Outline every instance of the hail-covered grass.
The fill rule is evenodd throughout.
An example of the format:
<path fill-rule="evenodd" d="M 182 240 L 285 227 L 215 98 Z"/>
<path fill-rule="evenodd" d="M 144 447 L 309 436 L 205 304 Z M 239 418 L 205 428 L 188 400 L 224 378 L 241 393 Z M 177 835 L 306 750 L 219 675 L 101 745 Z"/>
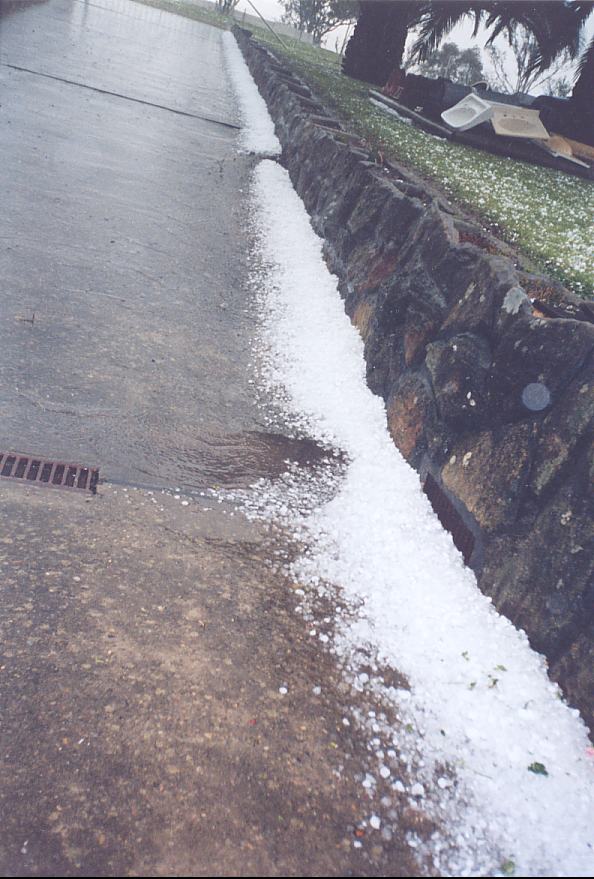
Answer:
<path fill-rule="evenodd" d="M 594 187 L 591 182 L 548 168 L 494 155 L 436 137 L 390 115 L 372 104 L 368 98 L 368 86 L 341 75 L 339 58 L 336 54 L 285 39 L 287 50 L 276 44 L 274 50 L 288 59 L 295 71 L 308 81 L 323 100 L 330 103 L 357 133 L 386 156 L 410 166 L 445 190 L 449 197 L 498 230 L 499 234 L 579 294 L 592 295 L 594 288 Z M 259 32 L 258 38 L 272 44 L 272 38 Z"/>
<path fill-rule="evenodd" d="M 173 13 L 224 29 L 228 29 L 234 22 L 218 11 L 214 3 L 212 5 L 212 10 L 181 0 L 133 0 L 145 5 Z"/>
<path fill-rule="evenodd" d="M 384 112 L 369 101 L 367 85 L 342 75 L 338 54 L 282 36 L 283 46 L 264 28 L 254 28 L 258 40 L 268 45 L 311 85 L 320 98 L 373 149 L 381 151 L 385 157 L 407 165 L 444 190 L 448 197 L 498 233 L 537 265 L 581 295 L 594 296 L 594 187 L 592 182 L 555 170 L 491 154 L 433 136 Z M 200 19 L 204 11 L 191 4 L 169 0 L 141 0 L 155 6 Z M 229 20 L 216 15 L 219 26 L 228 26 Z"/>

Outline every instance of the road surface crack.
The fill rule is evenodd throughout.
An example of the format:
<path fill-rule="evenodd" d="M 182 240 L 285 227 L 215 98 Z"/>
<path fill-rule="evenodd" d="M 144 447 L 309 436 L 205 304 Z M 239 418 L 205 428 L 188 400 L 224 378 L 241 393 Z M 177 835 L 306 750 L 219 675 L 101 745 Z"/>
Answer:
<path fill-rule="evenodd" d="M 3 63 L 2 66 L 15 70 L 50 79 L 70 85 L 91 90 L 98 93 L 107 95 L 148 106 L 164 110 L 175 114 L 197 119 L 228 128 L 239 130 L 240 126 L 237 124 L 218 119 L 173 108 L 163 105 L 115 92 L 39 71 L 8 63 Z"/>

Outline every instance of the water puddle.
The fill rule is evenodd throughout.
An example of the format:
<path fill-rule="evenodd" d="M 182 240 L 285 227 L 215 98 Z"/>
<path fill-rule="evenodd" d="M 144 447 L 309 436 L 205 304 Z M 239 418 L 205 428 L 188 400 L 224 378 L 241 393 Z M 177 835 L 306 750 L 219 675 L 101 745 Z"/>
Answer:
<path fill-rule="evenodd" d="M 168 457 L 175 464 L 178 476 L 186 485 L 232 488 L 247 487 L 262 478 L 276 479 L 295 463 L 301 467 L 311 467 L 329 460 L 341 461 L 341 455 L 334 450 L 325 448 L 311 439 L 285 436 L 281 434 L 254 431 L 230 434 L 208 433 L 195 437 L 191 448 L 183 447 L 170 450 Z"/>

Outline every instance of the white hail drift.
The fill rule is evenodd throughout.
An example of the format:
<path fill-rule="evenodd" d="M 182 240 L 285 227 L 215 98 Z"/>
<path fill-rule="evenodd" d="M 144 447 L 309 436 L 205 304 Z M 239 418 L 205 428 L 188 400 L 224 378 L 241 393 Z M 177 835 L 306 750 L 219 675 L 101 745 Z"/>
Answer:
<path fill-rule="evenodd" d="M 318 440 L 344 452 L 348 463 L 338 480 L 332 499 L 307 508 L 300 502 L 299 481 L 309 480 L 296 474 L 294 491 L 288 483 L 260 483 L 252 496 L 242 494 L 248 508 L 276 517 L 308 542 L 308 551 L 291 566 L 306 592 L 325 582 L 334 583 L 363 610 L 350 627 L 344 622 L 334 646 L 345 660 L 357 647 L 373 642 L 380 658 L 408 676 L 412 692 L 392 690 L 390 695 L 420 732 L 415 741 L 425 766 L 409 793 L 447 806 L 449 833 L 455 839 L 456 855 L 439 860 L 440 842 L 434 850 L 435 863 L 441 871 L 466 875 L 497 871 L 503 853 L 513 860 L 518 875 L 591 875 L 594 870 L 594 766 L 585 727 L 576 711 L 569 708 L 547 676 L 543 658 L 530 649 L 526 636 L 493 609 L 434 515 L 417 476 L 396 449 L 388 433 L 384 403 L 366 386 L 362 340 L 346 316 L 335 278 L 329 272 L 322 255 L 322 246 L 284 168 L 266 159 L 255 168 L 252 191 L 254 229 L 264 270 L 257 274 L 263 325 L 261 343 L 266 388 L 282 396 L 283 414 Z M 241 100 L 255 86 L 243 59 L 233 80 Z M 454 768 L 457 781 L 455 796 L 442 778 L 434 783 L 434 766 L 445 763 Z M 246 127 L 262 130 L 263 103 L 246 118 Z"/>

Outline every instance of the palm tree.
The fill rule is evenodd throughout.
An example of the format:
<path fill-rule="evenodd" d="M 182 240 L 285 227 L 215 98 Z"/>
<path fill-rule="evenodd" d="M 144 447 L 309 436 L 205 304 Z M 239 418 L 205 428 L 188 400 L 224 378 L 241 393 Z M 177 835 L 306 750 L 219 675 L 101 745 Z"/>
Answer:
<path fill-rule="evenodd" d="M 401 67 L 406 39 L 411 28 L 419 26 L 419 33 L 411 54 L 418 61 L 428 58 L 454 26 L 467 17 L 474 19 L 474 35 L 482 22 L 489 32 L 488 46 L 501 34 L 511 40 L 520 28 L 531 37 L 531 54 L 527 64 L 528 72 L 544 71 L 565 52 L 571 59 L 580 55 L 584 25 L 594 8 L 594 0 L 536 0 L 530 3 L 505 0 L 486 0 L 482 3 L 465 0 L 425 0 L 421 2 L 392 2 L 387 0 L 360 0 L 360 13 L 355 31 L 348 44 L 343 61 L 343 73 L 381 87 L 386 83 L 394 69 Z M 582 55 L 570 103 L 570 126 L 578 138 L 594 144 L 594 40 Z"/>
<path fill-rule="evenodd" d="M 406 39 L 410 28 L 418 22 L 421 9 L 424 5 L 417 2 L 392 2 L 392 0 L 361 0 L 359 16 L 353 34 L 348 43 L 341 68 L 346 75 L 379 86 L 383 86 L 394 69 L 401 65 Z"/>
<path fill-rule="evenodd" d="M 582 54 L 578 69 L 578 75 L 572 93 L 572 99 L 575 103 L 577 113 L 589 118 L 591 127 L 594 131 L 594 37 L 588 46 Z M 589 1 L 576 3 L 579 8 L 584 24 L 594 9 L 594 2 Z"/>
<path fill-rule="evenodd" d="M 490 33 L 486 45 L 491 45 L 501 34 L 511 40 L 519 27 L 533 37 L 533 50 L 530 62 L 532 71 L 547 69 L 559 55 L 566 52 L 574 59 L 581 49 L 581 34 L 583 26 L 594 5 L 592 0 L 566 3 L 562 0 L 538 0 L 532 3 L 491 0 L 488 2 L 438 2 L 426 3 L 417 39 L 412 52 L 421 60 L 436 47 L 452 28 L 464 18 L 470 16 L 474 18 L 474 37 L 481 22 Z"/>
<path fill-rule="evenodd" d="M 582 56 L 579 67 L 579 74 L 572 93 L 572 97 L 591 107 L 594 102 L 594 40 L 593 38 L 588 47 Z"/>
<path fill-rule="evenodd" d="M 443 38 L 463 19 L 469 17 L 474 18 L 474 36 L 482 22 L 490 32 L 487 46 L 500 35 L 507 35 L 509 40 L 519 26 L 534 37 L 532 57 L 529 62 L 533 70 L 544 70 L 565 51 L 574 59 L 579 53 L 583 27 L 594 6 L 593 0 L 539 0 L 529 3 L 505 0 L 485 0 L 481 2 L 469 2 L 465 0 L 427 0 L 423 2 L 390 2 L 386 0 L 361 0 L 359 20 L 346 50 L 342 70 L 347 75 L 378 85 L 384 85 L 394 68 L 401 66 L 405 42 L 410 29 L 419 25 L 419 33 L 411 54 L 422 62 L 435 50 Z M 585 74 L 587 83 L 590 67 L 586 62 L 580 78 Z"/>
<path fill-rule="evenodd" d="M 576 138 L 594 146 L 594 38 L 581 57 L 577 80 L 573 88 L 571 99 L 577 124 Z"/>

